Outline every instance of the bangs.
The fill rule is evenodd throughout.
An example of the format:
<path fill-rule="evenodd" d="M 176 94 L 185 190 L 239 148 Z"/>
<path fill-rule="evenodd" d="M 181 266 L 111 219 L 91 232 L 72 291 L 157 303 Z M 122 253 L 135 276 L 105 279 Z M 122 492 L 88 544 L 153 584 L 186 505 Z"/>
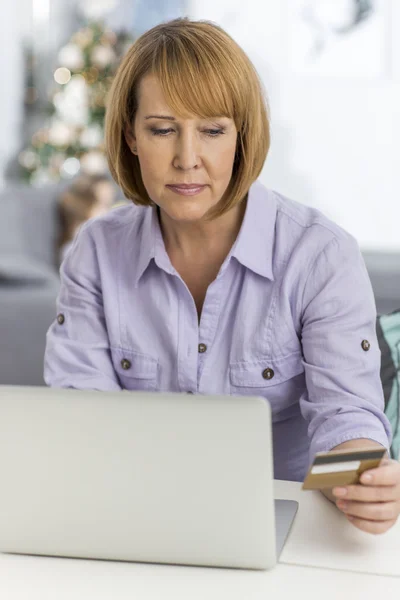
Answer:
<path fill-rule="evenodd" d="M 202 40 L 200 44 L 198 39 L 169 38 L 165 36 L 161 41 L 153 57 L 152 72 L 158 79 L 167 103 L 176 114 L 185 117 L 197 115 L 204 119 L 222 116 L 228 117 L 233 119 L 238 130 L 242 127 L 243 120 L 243 108 L 237 93 L 238 74 L 233 62 L 227 54 L 220 49 L 216 52 L 214 39 L 214 47 L 207 46 L 207 40 Z"/>

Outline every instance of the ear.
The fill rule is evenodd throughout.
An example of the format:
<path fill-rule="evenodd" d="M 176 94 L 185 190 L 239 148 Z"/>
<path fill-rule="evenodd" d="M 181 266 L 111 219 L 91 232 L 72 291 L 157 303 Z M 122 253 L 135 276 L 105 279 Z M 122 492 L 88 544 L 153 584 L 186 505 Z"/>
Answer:
<path fill-rule="evenodd" d="M 135 135 L 134 134 L 132 126 L 128 126 L 124 131 L 125 138 L 128 145 L 130 149 L 133 154 L 137 154 L 136 139 Z"/>

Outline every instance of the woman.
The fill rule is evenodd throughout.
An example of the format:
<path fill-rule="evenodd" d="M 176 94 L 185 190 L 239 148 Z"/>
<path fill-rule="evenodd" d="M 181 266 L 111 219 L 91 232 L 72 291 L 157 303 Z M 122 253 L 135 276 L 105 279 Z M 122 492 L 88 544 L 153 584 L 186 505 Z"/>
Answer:
<path fill-rule="evenodd" d="M 375 331 L 375 307 L 370 283 L 357 245 L 353 238 L 317 211 L 287 199 L 256 182 L 269 149 L 269 121 L 259 79 L 248 57 L 222 29 L 210 23 L 178 19 L 149 30 L 134 43 L 119 67 L 108 99 L 106 143 L 111 174 L 134 204 L 120 208 L 83 226 L 61 269 L 62 282 L 57 317 L 48 334 L 45 361 L 45 381 L 51 386 L 103 390 L 148 390 L 211 394 L 263 395 L 270 401 L 273 417 L 275 479 L 302 480 L 315 451 L 373 446 L 389 448 L 391 428 L 383 412 L 383 397 L 379 374 L 380 358 Z M 339 489 L 325 494 L 345 512 L 357 527 L 377 534 L 386 530 L 397 520 L 400 504 L 400 464 L 390 460 L 371 472 L 372 482 L 347 487 L 347 504 L 341 505 Z"/>

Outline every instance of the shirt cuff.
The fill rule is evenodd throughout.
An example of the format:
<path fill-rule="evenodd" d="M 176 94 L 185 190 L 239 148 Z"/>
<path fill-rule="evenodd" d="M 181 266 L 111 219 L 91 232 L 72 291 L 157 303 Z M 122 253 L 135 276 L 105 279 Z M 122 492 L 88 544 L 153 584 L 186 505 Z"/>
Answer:
<path fill-rule="evenodd" d="M 390 458 L 390 441 L 384 431 L 380 430 L 366 430 L 364 431 L 356 431 L 344 433 L 337 437 L 328 439 L 328 436 L 324 436 L 321 440 L 312 441 L 310 445 L 309 458 L 311 464 L 316 453 L 319 452 L 328 452 L 340 444 L 349 441 L 359 439 L 369 439 L 382 445 L 387 451 Z"/>

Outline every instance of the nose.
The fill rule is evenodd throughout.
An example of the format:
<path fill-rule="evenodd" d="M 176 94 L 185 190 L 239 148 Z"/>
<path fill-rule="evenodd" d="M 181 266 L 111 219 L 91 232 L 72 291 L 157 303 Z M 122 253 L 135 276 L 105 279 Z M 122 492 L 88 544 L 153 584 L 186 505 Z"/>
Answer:
<path fill-rule="evenodd" d="M 176 146 L 173 163 L 174 167 L 183 170 L 188 170 L 198 168 L 201 162 L 199 152 L 198 140 L 195 131 L 182 131 L 177 137 Z"/>

